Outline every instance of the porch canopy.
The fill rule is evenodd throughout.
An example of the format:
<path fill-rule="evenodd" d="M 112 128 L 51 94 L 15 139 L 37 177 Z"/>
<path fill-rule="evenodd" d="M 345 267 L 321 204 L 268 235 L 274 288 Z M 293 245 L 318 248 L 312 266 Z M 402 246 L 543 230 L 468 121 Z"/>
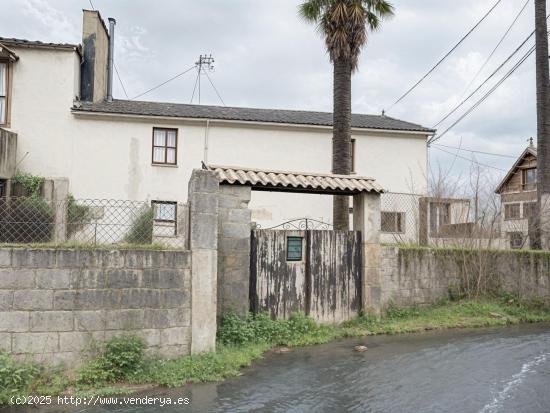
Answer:
<path fill-rule="evenodd" d="M 351 175 L 341 175 L 271 170 L 246 167 L 211 165 L 202 165 L 206 169 L 215 171 L 221 185 L 234 185 L 249 186 L 252 190 L 261 191 L 306 193 L 334 195 L 355 195 L 361 193 L 384 193 L 383 188 L 377 184 L 374 178 Z"/>

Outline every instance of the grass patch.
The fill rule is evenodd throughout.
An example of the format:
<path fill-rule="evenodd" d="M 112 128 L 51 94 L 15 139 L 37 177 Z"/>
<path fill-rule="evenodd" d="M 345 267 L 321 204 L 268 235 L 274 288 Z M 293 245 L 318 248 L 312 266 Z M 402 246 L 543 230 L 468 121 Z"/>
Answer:
<path fill-rule="evenodd" d="M 137 385 L 148 384 L 173 387 L 195 382 L 220 381 L 240 374 L 240 369 L 249 365 L 266 351 L 277 346 L 302 346 L 325 343 L 342 337 L 359 337 L 368 335 L 410 333 L 438 329 L 500 326 L 512 324 L 550 321 L 550 308 L 543 303 L 531 302 L 520 302 L 508 296 L 499 299 L 469 300 L 454 302 L 442 301 L 435 305 L 404 308 L 389 306 L 382 318 L 363 316 L 340 325 L 318 325 L 310 318 L 297 313 L 288 320 L 272 320 L 265 314 L 242 318 L 235 315 L 229 315 L 224 318 L 218 330 L 218 343 L 216 352 L 181 357 L 170 360 L 144 356 L 144 342 L 139 338 L 132 336 L 114 337 L 101 347 L 97 356 L 72 374 L 70 380 L 65 372 L 26 362 L 16 361 L 9 353 L 0 353 L 0 403 L 7 404 L 11 396 L 35 394 L 42 395 L 76 394 L 80 396 L 130 394 Z"/>

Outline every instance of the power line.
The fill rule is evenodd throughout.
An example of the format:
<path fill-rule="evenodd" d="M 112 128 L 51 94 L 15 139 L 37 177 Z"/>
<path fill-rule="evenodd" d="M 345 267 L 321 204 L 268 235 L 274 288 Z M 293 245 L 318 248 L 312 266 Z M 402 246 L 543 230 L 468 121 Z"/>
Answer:
<path fill-rule="evenodd" d="M 467 149 L 459 147 L 452 146 L 434 143 L 433 146 L 443 147 L 451 149 L 456 149 L 460 151 L 464 151 L 467 152 L 480 154 L 492 156 L 515 159 L 516 157 L 514 156 L 489 152 L 475 150 Z"/>
<path fill-rule="evenodd" d="M 197 71 L 197 75 L 194 86 L 190 102 L 191 105 L 193 102 L 193 98 L 194 100 L 195 93 L 197 86 L 197 85 L 200 81 L 200 71 Z M 200 100 L 199 103 L 200 105 Z"/>
<path fill-rule="evenodd" d="M 519 18 L 523 13 L 529 3 L 530 0 L 526 0 L 526 1 L 522 7 L 516 15 L 512 22 L 502 36 L 495 47 L 491 52 L 485 61 L 469 83 L 461 95 L 460 99 L 462 99 L 468 90 L 472 85 L 483 70 L 491 59 L 497 50 L 501 45 L 510 32 L 514 25 L 515 25 Z"/>
<path fill-rule="evenodd" d="M 210 77 L 206 71 L 203 72 L 206 74 L 207 78 L 209 81 L 214 90 L 221 102 L 222 102 L 223 106 L 227 106 L 226 105 L 220 94 L 214 84 Z"/>
<path fill-rule="evenodd" d="M 453 156 L 456 158 L 458 158 L 472 162 L 478 164 L 478 165 L 494 169 L 503 172 L 507 172 L 506 170 L 490 165 L 482 163 L 479 162 L 460 155 L 445 150 L 438 147 L 433 148 L 436 149 Z"/>
<path fill-rule="evenodd" d="M 89 0 L 90 6 L 91 4 L 92 10 L 96 11 L 95 10 L 95 8 L 92 2 L 92 0 Z"/>
<path fill-rule="evenodd" d="M 475 30 L 492 12 L 498 5 L 502 0 L 497 0 L 490 10 L 459 40 L 459 42 L 454 45 L 451 50 L 444 55 L 433 67 L 402 95 L 393 103 L 389 109 L 390 110 L 396 105 L 400 102 L 422 83 L 435 69 L 461 45 Z"/>
<path fill-rule="evenodd" d="M 182 72 L 155 86 L 136 96 L 130 100 L 134 100 L 161 87 L 166 84 L 187 73 L 196 67 L 194 65 Z"/>
<path fill-rule="evenodd" d="M 467 111 L 462 115 L 450 126 L 442 133 L 436 137 L 432 137 L 428 142 L 428 146 L 429 145 L 436 141 L 440 139 L 467 116 L 477 108 L 482 103 L 507 79 L 520 67 L 535 50 L 535 46 L 532 46 L 530 50 L 501 78 L 498 82 Z"/>
<path fill-rule="evenodd" d="M 446 120 L 474 95 L 491 79 L 515 56 L 532 37 L 536 31 L 532 31 L 530 35 L 501 63 L 477 88 L 458 104 L 449 112 L 438 122 L 433 126 L 435 128 Z"/>
<path fill-rule="evenodd" d="M 129 96 L 126 90 L 123 82 L 119 73 L 118 68 L 117 69 L 116 63 L 113 62 L 116 74 L 121 86 L 124 93 L 127 99 L 129 99 Z"/>

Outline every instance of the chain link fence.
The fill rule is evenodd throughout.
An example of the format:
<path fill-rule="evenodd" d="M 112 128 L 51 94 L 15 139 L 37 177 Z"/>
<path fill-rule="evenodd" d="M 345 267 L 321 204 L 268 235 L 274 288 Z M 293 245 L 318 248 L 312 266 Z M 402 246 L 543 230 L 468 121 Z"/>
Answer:
<path fill-rule="evenodd" d="M 65 243 L 100 246 L 135 245 L 135 246 L 156 245 L 163 247 L 181 249 L 186 248 L 186 238 L 188 213 L 187 204 L 171 202 L 145 202 L 122 200 L 77 199 L 70 197 L 61 202 L 52 202 L 40 197 L 12 197 L 0 199 L 0 243 L 8 244 Z"/>
<path fill-rule="evenodd" d="M 525 241 L 528 226 L 525 222 L 505 220 L 499 204 L 488 206 L 481 208 L 475 199 L 435 197 L 415 194 L 389 192 L 381 195 L 381 242 L 392 244 L 410 244 L 432 246 L 451 246 L 477 248 L 512 248 L 510 241 L 510 234 L 518 237 L 521 232 Z M 518 230 L 510 230 L 513 226 Z"/>

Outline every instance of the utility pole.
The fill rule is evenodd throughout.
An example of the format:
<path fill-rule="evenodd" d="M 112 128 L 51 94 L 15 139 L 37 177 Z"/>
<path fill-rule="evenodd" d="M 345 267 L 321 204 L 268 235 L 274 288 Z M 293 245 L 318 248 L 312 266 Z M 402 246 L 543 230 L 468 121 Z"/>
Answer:
<path fill-rule="evenodd" d="M 201 97 L 201 73 L 206 69 L 210 71 L 214 71 L 214 66 L 213 64 L 215 61 L 211 54 L 207 56 L 206 54 L 203 55 L 201 54 L 198 61 L 194 63 L 197 68 L 198 72 L 197 76 L 198 88 L 198 102 L 200 105 Z"/>
<path fill-rule="evenodd" d="M 536 85 L 537 123 L 537 186 L 538 206 L 536 246 L 545 249 L 550 249 L 550 167 L 550 113 L 549 90 L 550 84 L 548 38 L 548 32 L 546 12 L 546 0 L 534 0 L 535 10 L 536 54 Z"/>

